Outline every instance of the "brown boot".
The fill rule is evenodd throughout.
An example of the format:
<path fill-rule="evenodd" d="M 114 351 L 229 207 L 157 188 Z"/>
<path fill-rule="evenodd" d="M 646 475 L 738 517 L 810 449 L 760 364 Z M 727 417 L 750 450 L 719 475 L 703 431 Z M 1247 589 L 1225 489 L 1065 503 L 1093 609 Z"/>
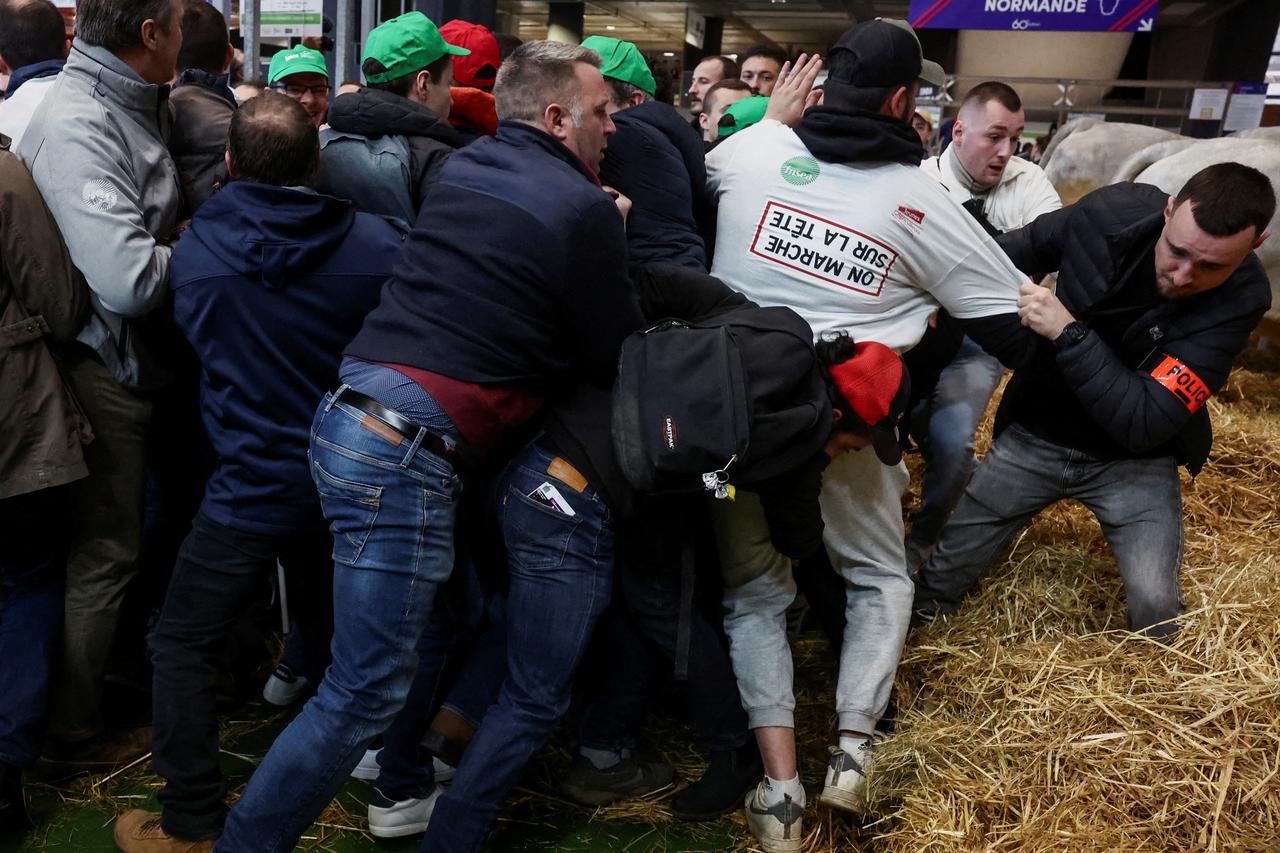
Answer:
<path fill-rule="evenodd" d="M 119 815 L 115 824 L 114 839 L 117 846 L 124 853 L 211 853 L 215 840 L 189 841 L 171 836 L 160 826 L 160 815 L 137 808 Z"/>

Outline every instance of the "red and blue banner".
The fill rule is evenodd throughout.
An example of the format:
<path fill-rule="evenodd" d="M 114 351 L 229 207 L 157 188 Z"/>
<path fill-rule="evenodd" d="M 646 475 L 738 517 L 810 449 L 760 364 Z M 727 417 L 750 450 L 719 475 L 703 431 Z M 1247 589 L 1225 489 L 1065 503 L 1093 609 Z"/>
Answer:
<path fill-rule="evenodd" d="M 914 28 L 1005 30 L 1024 31 L 1069 31 L 1152 32 L 1160 0 L 911 0 L 908 18 Z"/>

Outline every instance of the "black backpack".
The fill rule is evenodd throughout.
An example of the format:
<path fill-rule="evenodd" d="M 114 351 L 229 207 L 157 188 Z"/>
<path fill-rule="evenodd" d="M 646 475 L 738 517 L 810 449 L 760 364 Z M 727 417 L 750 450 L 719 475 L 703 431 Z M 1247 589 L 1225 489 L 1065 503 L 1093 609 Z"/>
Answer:
<path fill-rule="evenodd" d="M 704 489 L 721 497 L 730 497 L 730 486 L 750 487 L 799 465 L 826 444 L 832 421 L 830 402 L 808 324 L 790 308 L 748 306 L 696 322 L 666 320 L 628 337 L 622 345 L 612 407 L 612 435 L 619 467 L 631 486 L 645 492 L 690 492 Z"/>

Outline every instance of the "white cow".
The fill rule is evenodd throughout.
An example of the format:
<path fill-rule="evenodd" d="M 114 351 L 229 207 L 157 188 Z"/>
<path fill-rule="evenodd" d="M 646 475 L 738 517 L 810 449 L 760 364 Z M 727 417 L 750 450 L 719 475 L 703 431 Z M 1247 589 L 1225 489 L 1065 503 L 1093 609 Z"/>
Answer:
<path fill-rule="evenodd" d="M 1066 204 L 1070 204 L 1089 192 L 1112 181 L 1113 177 L 1128 158 L 1150 145 L 1183 138 L 1169 131 L 1144 125 L 1102 122 L 1096 119 L 1073 119 L 1060 129 L 1048 146 L 1040 164 Z"/>

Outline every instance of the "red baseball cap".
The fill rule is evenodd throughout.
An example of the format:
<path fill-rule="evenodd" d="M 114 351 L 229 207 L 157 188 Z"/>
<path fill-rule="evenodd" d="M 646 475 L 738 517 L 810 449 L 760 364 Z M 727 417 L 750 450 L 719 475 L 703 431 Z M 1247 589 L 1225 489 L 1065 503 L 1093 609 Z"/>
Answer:
<path fill-rule="evenodd" d="M 455 56 L 453 63 L 454 78 L 459 85 L 487 90 L 492 90 L 501 61 L 500 49 L 496 39 L 490 30 L 483 26 L 454 18 L 440 28 L 440 33 L 449 44 L 467 48 L 471 51 L 470 56 Z"/>
<path fill-rule="evenodd" d="M 897 424 L 905 412 L 910 394 L 909 376 L 902 360 L 893 350 L 877 342 L 866 341 L 855 344 L 854 355 L 847 360 L 830 366 L 829 371 L 834 384 L 853 412 L 864 424 L 870 433 L 872 445 L 879 459 L 886 465 L 897 465 L 901 460 L 901 449 L 896 430 Z"/>

